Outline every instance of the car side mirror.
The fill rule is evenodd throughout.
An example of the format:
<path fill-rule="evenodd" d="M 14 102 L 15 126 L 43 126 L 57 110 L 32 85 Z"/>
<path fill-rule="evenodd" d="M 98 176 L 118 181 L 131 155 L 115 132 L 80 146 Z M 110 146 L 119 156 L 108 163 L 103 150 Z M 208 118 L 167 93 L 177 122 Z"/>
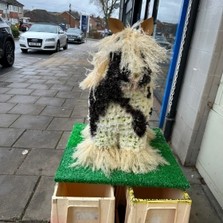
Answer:
<path fill-rule="evenodd" d="M 64 31 L 60 31 L 57 33 L 61 34 L 64 34 Z"/>

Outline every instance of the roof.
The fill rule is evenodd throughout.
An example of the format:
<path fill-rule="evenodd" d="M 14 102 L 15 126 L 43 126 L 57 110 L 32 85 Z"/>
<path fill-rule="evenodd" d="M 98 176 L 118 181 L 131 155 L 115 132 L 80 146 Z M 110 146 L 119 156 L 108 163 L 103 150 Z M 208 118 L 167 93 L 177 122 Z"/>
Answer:
<path fill-rule="evenodd" d="M 16 0 L 0 0 L 1 3 L 6 3 L 4 4 L 16 6 L 22 7 L 25 6 Z"/>
<path fill-rule="evenodd" d="M 30 18 L 30 22 L 46 22 L 60 24 L 58 23 L 63 23 L 65 22 L 64 19 L 58 16 L 57 16 L 53 13 L 47 12 L 46 10 L 36 9 L 34 10 L 25 12 L 24 15 L 25 17 L 29 17 Z"/>

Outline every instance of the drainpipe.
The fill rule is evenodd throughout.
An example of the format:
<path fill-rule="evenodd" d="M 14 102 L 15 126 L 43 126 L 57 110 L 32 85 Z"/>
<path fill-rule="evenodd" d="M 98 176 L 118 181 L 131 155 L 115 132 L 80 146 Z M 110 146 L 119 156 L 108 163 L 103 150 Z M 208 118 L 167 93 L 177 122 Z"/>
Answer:
<path fill-rule="evenodd" d="M 182 10 L 181 11 L 181 16 L 178 25 L 176 33 L 175 41 L 173 49 L 173 57 L 170 64 L 167 76 L 166 84 L 163 97 L 161 110 L 160 114 L 159 125 L 160 128 L 163 128 L 164 122 L 168 104 L 169 99 L 170 95 L 171 88 L 174 76 L 174 74 L 177 62 L 178 56 L 180 49 L 181 41 L 183 33 L 186 17 L 187 12 L 189 3 L 190 0 L 183 0 Z"/>
<path fill-rule="evenodd" d="M 169 105 L 169 110 L 166 119 L 164 131 L 164 135 L 167 141 L 169 141 L 171 137 L 175 120 L 175 119 L 177 112 L 177 107 L 183 82 L 185 73 L 185 70 L 189 53 L 191 41 L 193 36 L 194 28 L 199 6 L 199 0 L 191 0 L 189 5 L 188 6 L 188 15 L 185 22 L 185 26 L 184 30 L 183 35 L 181 50 L 179 57 L 180 58 L 179 60 L 177 69 L 176 69 L 174 85 L 172 87 L 171 93 L 172 97 L 170 98 Z"/>

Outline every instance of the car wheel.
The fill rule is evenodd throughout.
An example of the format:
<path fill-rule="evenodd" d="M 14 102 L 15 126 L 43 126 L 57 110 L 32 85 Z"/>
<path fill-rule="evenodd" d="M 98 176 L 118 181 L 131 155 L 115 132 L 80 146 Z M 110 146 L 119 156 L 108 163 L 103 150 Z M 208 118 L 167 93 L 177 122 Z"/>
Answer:
<path fill-rule="evenodd" d="M 69 49 L 68 48 L 68 42 L 66 40 L 66 45 L 62 48 L 65 50 Z"/>
<path fill-rule="evenodd" d="M 28 49 L 21 49 L 22 53 L 27 53 L 28 51 Z"/>
<path fill-rule="evenodd" d="M 57 43 L 55 52 L 59 52 L 60 50 L 60 45 L 59 40 Z"/>
<path fill-rule="evenodd" d="M 9 41 L 6 41 L 4 49 L 4 55 L 1 61 L 2 66 L 5 67 L 11 67 L 14 63 L 15 56 L 14 53 L 14 46 L 13 42 Z"/>

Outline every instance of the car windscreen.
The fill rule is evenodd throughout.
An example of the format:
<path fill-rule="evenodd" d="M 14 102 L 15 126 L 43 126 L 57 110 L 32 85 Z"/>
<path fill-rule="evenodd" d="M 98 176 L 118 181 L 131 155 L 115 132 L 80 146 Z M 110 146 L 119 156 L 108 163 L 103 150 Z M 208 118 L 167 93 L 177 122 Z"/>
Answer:
<path fill-rule="evenodd" d="M 67 33 L 71 33 L 78 34 L 80 35 L 82 31 L 78 29 L 69 29 L 68 28 Z"/>
<path fill-rule="evenodd" d="M 29 32 L 31 31 L 32 32 L 44 32 L 53 33 L 57 33 L 57 27 L 52 25 L 38 24 L 34 24 L 30 27 Z"/>

